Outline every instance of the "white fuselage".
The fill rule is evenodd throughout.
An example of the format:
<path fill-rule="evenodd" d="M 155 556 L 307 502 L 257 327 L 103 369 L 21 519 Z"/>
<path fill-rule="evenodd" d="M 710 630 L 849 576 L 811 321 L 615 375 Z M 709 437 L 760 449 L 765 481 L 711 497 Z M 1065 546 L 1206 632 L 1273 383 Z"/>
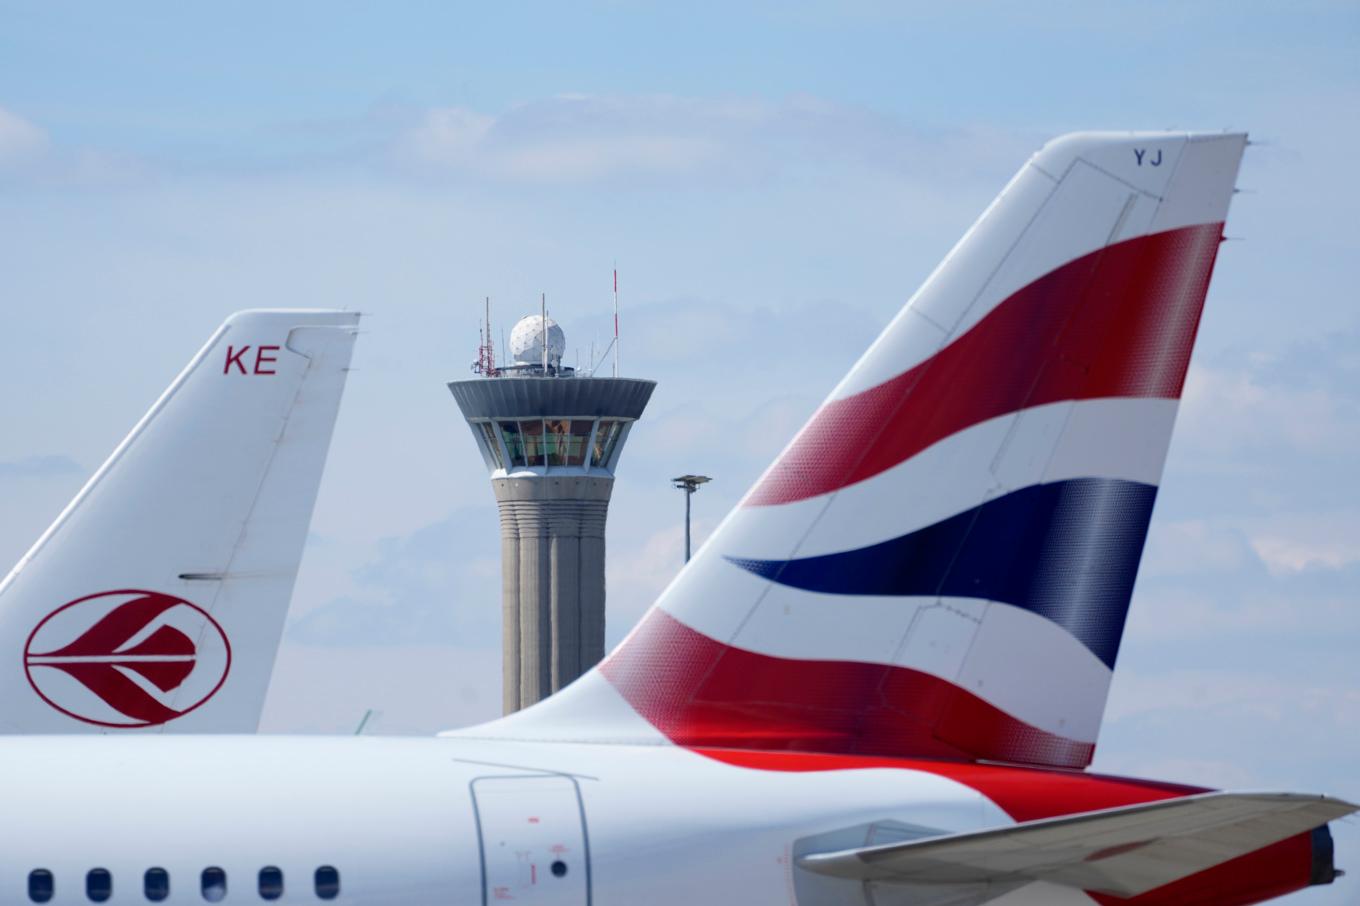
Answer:
<path fill-rule="evenodd" d="M 146 902 L 142 883 L 147 868 L 163 868 L 170 877 L 170 903 L 202 903 L 201 877 L 207 867 L 225 871 L 228 902 L 259 902 L 258 873 L 269 865 L 283 871 L 285 892 L 279 902 L 320 902 L 313 888 L 316 868 L 333 865 L 340 877 L 339 903 L 470 903 L 507 901 L 564 904 L 791 903 L 799 871 L 791 866 L 798 839 L 850 828 L 862 844 L 869 824 L 887 821 L 940 830 L 962 830 L 1010 823 L 1005 814 L 978 793 L 947 779 L 914 770 L 876 769 L 810 773 L 771 772 L 734 767 L 677 747 L 525 743 L 459 739 L 191 737 L 161 740 L 36 738 L 4 740 L 0 833 L 0 903 L 28 903 L 27 881 L 33 869 L 51 871 L 56 903 L 87 903 L 86 873 L 103 868 L 112 877 L 112 903 Z"/>

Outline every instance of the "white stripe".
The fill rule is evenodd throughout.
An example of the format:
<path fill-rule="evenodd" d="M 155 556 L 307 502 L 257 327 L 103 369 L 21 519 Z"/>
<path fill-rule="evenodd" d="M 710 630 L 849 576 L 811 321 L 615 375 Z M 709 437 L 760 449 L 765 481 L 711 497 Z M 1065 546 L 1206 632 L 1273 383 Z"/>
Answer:
<path fill-rule="evenodd" d="M 1113 671 L 1064 628 L 1024 609 L 993 602 L 988 608 L 958 676 L 957 684 L 1002 710 L 1034 726 L 1063 737 L 1093 743 L 1097 738 Z"/>
<path fill-rule="evenodd" d="M 1088 477 L 1119 479 L 1156 485 L 1160 478 L 1178 404 L 1176 400 L 1119 398 L 1054 403 L 991 419 L 947 437 L 892 469 L 830 494 L 782 505 L 741 507 L 705 547 L 728 556 L 764 559 L 789 559 L 863 548 L 923 528 L 1014 490 L 1041 483 Z"/>
<path fill-rule="evenodd" d="M 687 608 L 682 617 L 668 606 L 667 611 L 698 632 L 743 649 L 779 658 L 885 664 L 906 667 L 949 681 L 1028 724 L 1061 736 L 1085 742 L 1095 741 L 1112 671 L 1069 632 L 1044 617 L 1008 604 L 963 598 L 830 595 L 762 581 L 768 591 L 734 635 L 730 635 L 730 618 L 719 608 L 708 606 Z"/>
<path fill-rule="evenodd" d="M 58 665 L 68 663 L 120 664 L 137 663 L 193 662 L 197 655 L 89 655 L 87 656 L 33 656 L 28 659 L 29 664 Z"/>
<path fill-rule="evenodd" d="M 1145 134 L 1077 134 L 1052 142 L 1032 158 L 943 261 L 829 398 L 841 399 L 885 382 L 928 358 L 948 342 L 967 331 L 1006 298 L 1059 267 L 1114 242 L 1182 227 L 1224 221 L 1245 139 L 1244 135 Z"/>

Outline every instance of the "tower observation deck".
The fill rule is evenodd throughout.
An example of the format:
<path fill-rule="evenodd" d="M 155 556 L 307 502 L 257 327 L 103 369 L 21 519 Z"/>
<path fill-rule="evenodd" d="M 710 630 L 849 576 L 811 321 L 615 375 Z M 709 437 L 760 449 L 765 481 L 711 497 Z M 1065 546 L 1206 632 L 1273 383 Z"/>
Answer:
<path fill-rule="evenodd" d="M 503 704 L 505 714 L 523 708 L 561 689 L 597 663 L 604 655 L 605 603 L 605 523 L 617 465 L 631 426 L 642 415 L 656 382 L 629 378 L 585 376 L 561 365 L 562 330 L 549 319 L 536 315 L 521 319 L 510 336 L 514 363 L 498 369 L 484 358 L 481 377 L 448 383 L 486 462 L 499 510 L 502 545 Z"/>

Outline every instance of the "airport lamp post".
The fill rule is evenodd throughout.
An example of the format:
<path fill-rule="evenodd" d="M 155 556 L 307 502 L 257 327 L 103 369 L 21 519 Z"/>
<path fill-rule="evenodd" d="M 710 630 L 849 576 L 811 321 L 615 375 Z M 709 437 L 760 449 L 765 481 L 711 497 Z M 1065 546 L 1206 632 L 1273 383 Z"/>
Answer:
<path fill-rule="evenodd" d="M 691 558 L 691 497 L 700 485 L 712 481 L 710 477 L 698 475 L 685 475 L 672 479 L 673 486 L 684 491 L 685 495 L 685 563 L 689 562 Z"/>

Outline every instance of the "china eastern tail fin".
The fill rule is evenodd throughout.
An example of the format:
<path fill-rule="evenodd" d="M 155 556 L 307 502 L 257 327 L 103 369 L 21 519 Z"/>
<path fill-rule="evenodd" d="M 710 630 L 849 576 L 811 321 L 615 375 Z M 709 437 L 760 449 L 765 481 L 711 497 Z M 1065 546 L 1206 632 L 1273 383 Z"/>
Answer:
<path fill-rule="evenodd" d="M 0 586 L 0 649 L 10 652 L 1 676 L 5 691 L 0 730 L 11 734 L 127 730 L 175 732 L 255 732 L 260 717 L 337 413 L 357 328 L 357 314 L 334 311 L 279 310 L 238 312 L 223 324 Z"/>
<path fill-rule="evenodd" d="M 595 672 L 545 703 L 504 721 L 504 732 L 621 738 L 653 733 L 680 744 L 962 758 L 1081 768 L 1091 760 L 1169 439 L 1246 138 L 1242 134 L 1092 133 L 1059 137 L 1033 156 L 939 266 L 628 637 Z M 611 728 L 579 730 L 589 711 Z"/>

